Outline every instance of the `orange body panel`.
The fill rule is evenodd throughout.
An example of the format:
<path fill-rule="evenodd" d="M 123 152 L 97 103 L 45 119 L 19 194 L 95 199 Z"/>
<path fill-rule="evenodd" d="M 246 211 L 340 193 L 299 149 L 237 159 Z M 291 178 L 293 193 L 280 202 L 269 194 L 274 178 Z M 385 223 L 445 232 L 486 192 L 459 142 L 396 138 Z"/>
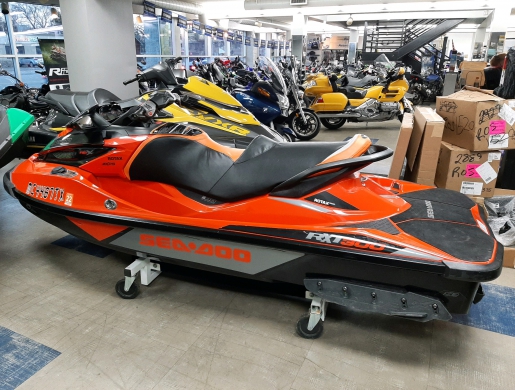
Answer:
<path fill-rule="evenodd" d="M 447 261 L 463 262 L 433 247 L 402 231 L 395 235 L 379 230 L 359 228 L 351 225 L 386 219 L 405 211 L 411 206 L 398 195 L 431 187 L 391 179 L 351 173 L 345 178 L 316 191 L 324 191 L 353 205 L 356 209 L 339 209 L 321 204 L 314 206 L 302 199 L 294 205 L 285 198 L 264 195 L 236 202 L 216 205 L 205 205 L 187 197 L 171 185 L 153 182 L 130 180 L 123 174 L 115 175 L 113 166 L 103 165 L 104 157 L 78 167 L 68 167 L 77 175 L 67 177 L 51 174 L 52 170 L 60 165 L 38 161 L 35 155 L 18 165 L 12 176 L 12 181 L 17 189 L 28 196 L 40 201 L 65 208 L 103 215 L 112 214 L 122 218 L 177 225 L 194 228 L 218 230 L 230 225 L 309 231 L 321 231 L 333 234 L 362 235 L 394 245 L 401 243 L 404 247 L 437 256 L 441 260 L 426 260 L 434 262 Z M 142 143 L 157 136 L 124 137 L 120 145 L 120 139 L 106 140 L 104 147 L 116 146 L 119 152 L 105 155 L 124 158 L 114 165 L 121 172 L 126 172 L 131 160 L 126 158 L 128 151 L 138 149 Z M 324 160 L 321 165 L 361 155 L 370 145 L 370 139 L 355 136 L 353 141 Z M 104 238 L 121 231 L 125 227 L 100 226 L 72 218 L 74 223 L 94 237 Z M 107 209 L 104 205 L 108 198 L 118 203 L 115 211 Z M 210 141 L 198 135 L 197 141 L 210 145 Z M 226 155 L 234 159 L 240 152 L 233 150 Z M 480 223 L 479 211 L 475 210 L 476 220 Z M 224 147 L 217 145 L 218 151 L 225 152 Z M 358 247 L 352 247 L 354 251 L 364 251 Z M 333 247 L 337 244 L 319 244 Z M 494 261 L 495 252 L 490 262 Z"/>

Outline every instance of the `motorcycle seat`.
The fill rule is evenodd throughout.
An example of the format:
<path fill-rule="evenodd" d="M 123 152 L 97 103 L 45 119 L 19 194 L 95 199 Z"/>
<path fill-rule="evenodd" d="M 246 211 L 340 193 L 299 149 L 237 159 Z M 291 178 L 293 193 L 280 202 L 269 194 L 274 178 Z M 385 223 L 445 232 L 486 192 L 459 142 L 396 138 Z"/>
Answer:
<path fill-rule="evenodd" d="M 350 141 L 342 142 L 292 143 L 279 143 L 263 136 L 258 136 L 244 149 L 240 149 L 224 147 L 214 141 L 206 133 L 194 137 L 166 136 L 156 137 L 147 143 L 128 167 L 129 179 L 159 182 L 195 192 L 221 201 L 230 202 L 268 194 L 278 185 L 338 154 L 340 150 L 345 150 Z"/>
<path fill-rule="evenodd" d="M 65 90 L 56 90 L 48 92 L 41 100 L 60 109 L 64 113 L 74 117 L 89 108 L 97 104 L 100 104 L 109 101 L 117 101 L 121 100 L 117 96 L 106 90 L 101 88 L 97 88 L 89 92 L 76 92 Z"/>
<path fill-rule="evenodd" d="M 371 78 L 366 76 L 365 77 L 361 79 L 352 77 L 348 77 L 348 85 L 359 88 L 361 88 L 365 86 L 371 82 Z"/>
<path fill-rule="evenodd" d="M 349 99 L 364 99 L 367 93 L 367 90 L 357 90 L 353 87 L 346 87 L 341 90 L 342 94 L 343 92 L 347 97 Z"/>

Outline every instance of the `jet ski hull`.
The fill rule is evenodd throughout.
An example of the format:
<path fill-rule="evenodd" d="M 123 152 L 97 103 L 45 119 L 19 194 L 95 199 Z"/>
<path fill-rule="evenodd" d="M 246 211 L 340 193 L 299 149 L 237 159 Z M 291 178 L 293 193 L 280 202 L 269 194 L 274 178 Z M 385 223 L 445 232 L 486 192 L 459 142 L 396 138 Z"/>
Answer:
<path fill-rule="evenodd" d="M 375 286 L 384 286 L 385 292 L 398 289 L 436 299 L 443 304 L 449 313 L 466 314 L 474 301 L 478 301 L 481 282 L 495 279 L 501 272 L 503 247 L 497 243 L 491 261 L 466 263 L 426 261 L 397 255 L 381 249 L 384 244 L 377 240 L 368 242 L 367 238 L 345 235 L 348 246 L 332 245 L 326 241 L 338 241 L 331 232 L 316 232 L 282 229 L 252 228 L 240 225 L 227 225 L 217 229 L 133 218 L 106 213 L 86 212 L 47 203 L 17 190 L 10 180 L 10 171 L 4 177 L 4 187 L 13 196 L 19 200 L 22 206 L 39 218 L 75 236 L 110 249 L 132 255 L 145 254 L 174 265 L 260 281 L 285 283 L 300 286 L 307 286 L 306 281 L 311 278 L 344 282 L 357 281 Z M 356 241 L 348 241 L 353 237 Z"/>

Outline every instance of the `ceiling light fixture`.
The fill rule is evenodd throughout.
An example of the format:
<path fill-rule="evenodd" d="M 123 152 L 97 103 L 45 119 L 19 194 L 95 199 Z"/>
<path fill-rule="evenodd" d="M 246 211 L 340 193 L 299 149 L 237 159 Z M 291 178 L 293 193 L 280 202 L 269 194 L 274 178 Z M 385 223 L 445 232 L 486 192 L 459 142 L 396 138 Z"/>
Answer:
<path fill-rule="evenodd" d="M 349 17 L 347 21 L 346 22 L 347 26 L 351 26 L 353 22 L 353 20 L 352 15 L 349 15 Z"/>

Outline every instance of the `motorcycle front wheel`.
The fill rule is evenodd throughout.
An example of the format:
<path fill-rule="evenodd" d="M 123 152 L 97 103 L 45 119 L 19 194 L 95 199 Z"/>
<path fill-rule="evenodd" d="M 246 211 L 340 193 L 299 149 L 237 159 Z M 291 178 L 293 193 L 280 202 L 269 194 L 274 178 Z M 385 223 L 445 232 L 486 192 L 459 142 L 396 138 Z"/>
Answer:
<path fill-rule="evenodd" d="M 418 105 L 422 103 L 423 101 L 422 95 L 418 92 L 414 92 L 412 101 L 413 105 Z"/>
<path fill-rule="evenodd" d="M 338 129 L 344 125 L 346 121 L 346 118 L 341 118 L 336 117 L 332 118 L 320 118 L 321 122 L 327 129 L 334 130 Z"/>
<path fill-rule="evenodd" d="M 303 110 L 306 121 L 305 123 L 302 117 L 298 111 L 295 112 L 290 115 L 289 125 L 299 140 L 307 141 L 312 139 L 319 133 L 321 125 L 320 120 L 314 112 L 310 110 Z"/>

